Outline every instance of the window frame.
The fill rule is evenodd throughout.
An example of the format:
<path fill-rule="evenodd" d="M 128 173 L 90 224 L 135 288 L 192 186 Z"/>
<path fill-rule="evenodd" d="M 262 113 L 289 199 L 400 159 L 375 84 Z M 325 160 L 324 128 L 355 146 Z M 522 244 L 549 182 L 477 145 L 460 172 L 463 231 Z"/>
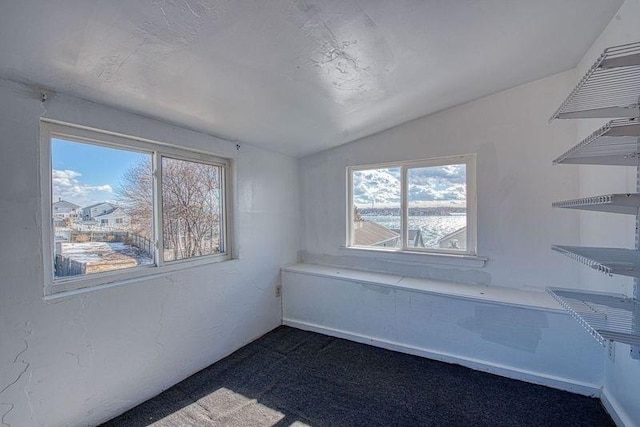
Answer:
<path fill-rule="evenodd" d="M 380 252 L 431 254 L 467 256 L 477 256 L 477 196 L 476 173 L 476 154 L 459 155 L 406 161 L 401 161 L 372 164 L 347 166 L 346 170 L 347 180 L 347 199 L 346 248 Z M 407 246 L 408 238 L 408 169 L 426 167 L 448 166 L 454 164 L 466 164 L 466 187 L 467 197 L 466 201 L 467 217 L 466 233 L 467 241 L 467 250 L 455 250 L 443 248 L 419 248 Z M 353 172 L 374 169 L 387 169 L 389 168 L 400 168 L 401 212 L 400 219 L 401 239 L 402 245 L 398 248 L 390 247 L 360 246 L 352 244 L 353 240 L 353 217 L 354 213 L 353 188 Z"/>
<path fill-rule="evenodd" d="M 42 250 L 44 269 L 44 293 L 45 297 L 57 294 L 98 288 L 140 280 L 182 269 L 225 261 L 232 259 L 232 213 L 231 159 L 217 156 L 211 153 L 132 136 L 46 119 L 40 119 L 40 170 L 42 234 Z M 55 241 L 53 237 L 52 186 L 52 142 L 54 138 L 104 147 L 149 154 L 152 160 L 153 190 L 153 228 L 154 264 L 134 267 L 126 269 L 61 278 L 54 278 L 54 262 L 53 258 Z M 161 253 L 163 249 L 162 216 L 162 157 L 212 165 L 221 167 L 220 185 L 221 189 L 222 216 L 220 238 L 224 252 L 179 260 L 165 261 Z"/>

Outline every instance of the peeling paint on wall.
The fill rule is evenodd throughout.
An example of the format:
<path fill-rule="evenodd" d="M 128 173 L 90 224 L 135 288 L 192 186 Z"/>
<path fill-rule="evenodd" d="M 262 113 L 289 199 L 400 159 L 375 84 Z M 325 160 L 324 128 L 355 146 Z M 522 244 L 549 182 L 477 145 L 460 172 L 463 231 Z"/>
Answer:
<path fill-rule="evenodd" d="M 6 407 L 5 411 L 0 414 L 0 421 L 4 427 L 10 425 L 4 420 L 15 407 L 15 403 L 6 401 L 4 401 L 2 395 L 17 384 L 24 376 L 30 368 L 31 364 L 23 355 L 29 350 L 29 344 L 26 338 L 23 338 L 24 348 L 21 348 L 19 352 L 15 356 L 12 362 L 12 373 L 15 378 L 5 385 L 0 390 L 0 406 Z M 31 335 L 31 330 L 27 328 L 26 332 L 27 336 Z M 29 327 L 29 321 L 24 325 Z"/>

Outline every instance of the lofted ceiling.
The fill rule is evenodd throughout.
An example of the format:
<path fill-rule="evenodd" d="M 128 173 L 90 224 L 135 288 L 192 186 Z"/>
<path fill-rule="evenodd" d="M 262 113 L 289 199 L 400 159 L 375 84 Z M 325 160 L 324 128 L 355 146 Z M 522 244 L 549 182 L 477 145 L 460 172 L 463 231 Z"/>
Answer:
<path fill-rule="evenodd" d="M 239 140 L 298 157 L 336 146 L 461 103 L 574 67 L 619 8 L 623 0 L 272 0 L 123 0 L 101 1 L 73 0 L 3 0 L 0 4 L 0 77 L 39 85 L 234 140 Z"/>

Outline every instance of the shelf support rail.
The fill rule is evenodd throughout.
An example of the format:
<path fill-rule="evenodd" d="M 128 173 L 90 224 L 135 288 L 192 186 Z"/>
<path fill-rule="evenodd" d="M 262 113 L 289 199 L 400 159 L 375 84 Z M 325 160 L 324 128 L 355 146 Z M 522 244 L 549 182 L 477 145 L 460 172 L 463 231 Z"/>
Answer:
<path fill-rule="evenodd" d="M 639 210 L 636 214 L 635 221 L 635 249 L 640 251 L 640 207 Z M 633 283 L 633 292 L 632 296 L 634 300 L 638 300 L 640 297 L 640 278 L 634 276 Z M 633 312 L 632 319 L 633 328 L 636 332 L 640 332 L 640 314 Z M 640 346 L 632 345 L 630 351 L 631 358 L 638 360 L 640 360 Z M 636 191 L 640 193 L 640 156 L 636 168 Z M 637 146 L 637 150 L 640 150 L 640 137 L 638 137 Z M 640 97 L 638 99 L 638 104 L 640 105 Z M 639 116 L 640 118 L 640 106 L 639 107 Z"/>

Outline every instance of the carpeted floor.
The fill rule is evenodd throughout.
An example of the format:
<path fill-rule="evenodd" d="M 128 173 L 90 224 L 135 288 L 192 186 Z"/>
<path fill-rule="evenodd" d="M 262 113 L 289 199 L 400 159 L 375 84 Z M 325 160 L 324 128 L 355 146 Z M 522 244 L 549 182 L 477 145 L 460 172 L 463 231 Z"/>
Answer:
<path fill-rule="evenodd" d="M 598 400 L 476 371 L 459 366 L 429 360 L 287 327 L 280 327 L 218 362 L 192 376 L 152 399 L 108 422 L 104 426 L 304 426 L 610 426 L 614 425 Z"/>

